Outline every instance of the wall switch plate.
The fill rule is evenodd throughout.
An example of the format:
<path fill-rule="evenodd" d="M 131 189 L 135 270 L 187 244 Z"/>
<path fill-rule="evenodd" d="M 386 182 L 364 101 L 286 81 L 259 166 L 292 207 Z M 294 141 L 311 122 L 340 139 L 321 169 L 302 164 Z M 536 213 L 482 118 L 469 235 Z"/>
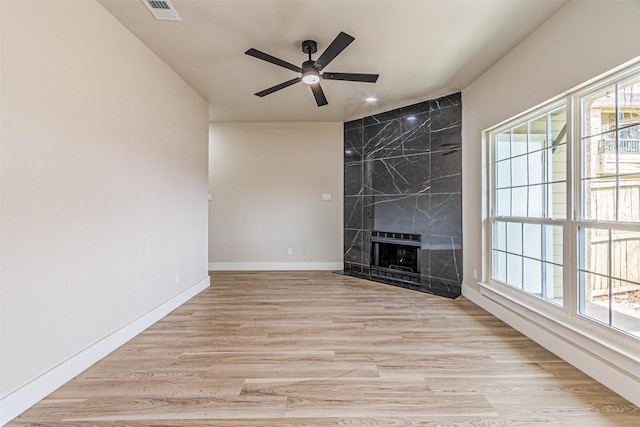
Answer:
<path fill-rule="evenodd" d="M 477 280 L 478 278 L 478 273 L 476 269 L 473 269 L 473 279 Z"/>
<path fill-rule="evenodd" d="M 292 248 L 288 248 L 287 250 L 287 254 L 290 255 L 294 254 L 293 253 L 293 249 Z"/>
<path fill-rule="evenodd" d="M 321 198 L 323 202 L 324 201 L 331 201 L 332 199 L 332 195 L 329 193 L 323 193 Z"/>
<path fill-rule="evenodd" d="M 211 201 L 212 199 L 212 195 L 210 192 L 208 195 L 208 200 Z"/>

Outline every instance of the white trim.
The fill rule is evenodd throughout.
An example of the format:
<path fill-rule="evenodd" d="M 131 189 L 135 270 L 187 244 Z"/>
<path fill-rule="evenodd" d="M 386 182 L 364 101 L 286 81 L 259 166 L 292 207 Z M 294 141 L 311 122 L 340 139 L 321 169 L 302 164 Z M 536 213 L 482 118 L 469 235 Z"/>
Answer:
<path fill-rule="evenodd" d="M 209 271 L 296 271 L 331 270 L 343 270 L 343 262 L 274 262 L 270 263 L 256 262 L 209 262 Z"/>
<path fill-rule="evenodd" d="M 36 378 L 12 393 L 0 399 L 0 425 L 4 425 L 70 380 L 110 353 L 115 350 L 209 286 L 211 279 L 207 276 L 190 287 L 128 324 Z"/>
<path fill-rule="evenodd" d="M 636 405 L 640 407 L 640 363 L 638 355 L 610 347 L 587 332 L 579 330 L 574 325 L 550 319 L 544 315 L 512 301 L 507 297 L 501 295 L 491 288 L 479 283 L 480 291 L 463 284 L 462 295 L 561 358 Z"/>

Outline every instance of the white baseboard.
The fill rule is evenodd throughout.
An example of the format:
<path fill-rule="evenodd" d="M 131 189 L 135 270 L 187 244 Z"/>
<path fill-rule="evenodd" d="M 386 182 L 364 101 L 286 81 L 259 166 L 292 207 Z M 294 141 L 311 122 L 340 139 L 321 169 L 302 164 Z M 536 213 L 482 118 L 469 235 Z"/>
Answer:
<path fill-rule="evenodd" d="M 637 360 L 624 353 L 608 347 L 571 327 L 540 316 L 535 313 L 524 308 L 516 307 L 514 303 L 483 289 L 478 290 L 463 284 L 462 289 L 463 296 L 490 313 L 583 372 L 609 388 L 634 404 L 640 407 L 640 380 Z"/>
<path fill-rule="evenodd" d="M 306 270 L 310 271 L 325 270 L 342 270 L 344 265 L 343 262 L 276 262 L 272 263 L 250 262 L 213 262 L 209 264 L 209 271 L 301 271 Z"/>
<path fill-rule="evenodd" d="M 182 292 L 108 336 L 102 339 L 69 359 L 38 377 L 14 392 L 0 399 L 0 425 L 4 425 L 98 361 L 112 352 L 206 288 L 211 284 L 208 276 Z"/>

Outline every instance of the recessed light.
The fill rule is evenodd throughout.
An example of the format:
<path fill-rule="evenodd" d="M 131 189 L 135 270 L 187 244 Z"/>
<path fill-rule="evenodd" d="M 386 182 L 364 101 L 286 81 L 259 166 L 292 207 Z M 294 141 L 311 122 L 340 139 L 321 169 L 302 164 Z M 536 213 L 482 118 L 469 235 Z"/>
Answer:
<path fill-rule="evenodd" d="M 377 101 L 377 98 L 373 97 L 368 97 L 364 100 L 369 103 L 373 103 Z"/>

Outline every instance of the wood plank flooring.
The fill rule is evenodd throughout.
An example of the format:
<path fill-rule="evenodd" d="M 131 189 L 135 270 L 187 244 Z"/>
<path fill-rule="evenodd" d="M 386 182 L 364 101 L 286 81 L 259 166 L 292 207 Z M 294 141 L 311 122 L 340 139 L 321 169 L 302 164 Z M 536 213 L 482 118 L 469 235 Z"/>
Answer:
<path fill-rule="evenodd" d="M 211 272 L 212 286 L 21 415 L 7 426 L 93 426 L 100 427 L 179 426 L 269 427 L 278 426 L 572 426 L 640 426 L 640 409 L 548 352 L 467 300 L 451 300 L 327 272 Z"/>

